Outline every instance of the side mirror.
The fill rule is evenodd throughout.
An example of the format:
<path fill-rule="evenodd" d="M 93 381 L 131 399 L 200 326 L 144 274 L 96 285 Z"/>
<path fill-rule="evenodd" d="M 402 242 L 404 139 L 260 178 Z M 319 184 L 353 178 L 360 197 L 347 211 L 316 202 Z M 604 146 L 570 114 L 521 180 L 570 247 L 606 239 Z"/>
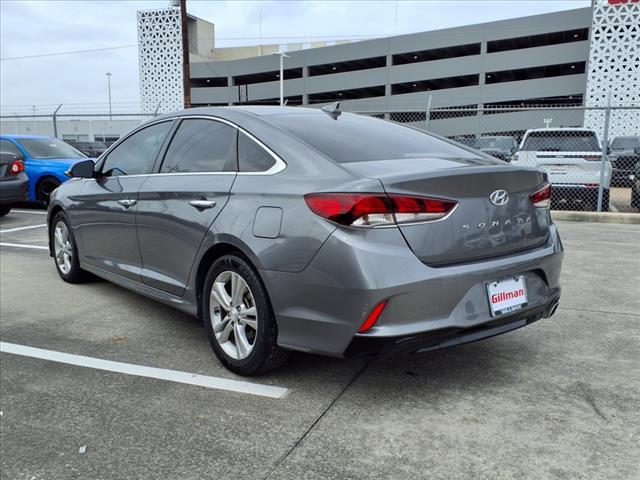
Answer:
<path fill-rule="evenodd" d="M 65 174 L 69 177 L 76 178 L 94 178 L 94 170 L 95 164 L 93 160 L 85 160 L 74 164 Z"/>

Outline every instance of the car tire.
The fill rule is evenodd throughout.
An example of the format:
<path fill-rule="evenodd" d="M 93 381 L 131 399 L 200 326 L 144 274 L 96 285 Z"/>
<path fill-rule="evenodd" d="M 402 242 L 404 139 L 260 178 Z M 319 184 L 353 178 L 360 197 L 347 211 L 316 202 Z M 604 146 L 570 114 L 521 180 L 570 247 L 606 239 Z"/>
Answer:
<path fill-rule="evenodd" d="M 610 207 L 610 193 L 609 189 L 603 189 L 602 206 L 602 212 L 608 212 Z M 595 190 L 591 196 L 589 204 L 591 211 L 598 212 L 598 190 Z"/>
<path fill-rule="evenodd" d="M 50 196 L 53 191 L 59 186 L 61 182 L 55 178 L 50 176 L 48 176 L 39 180 L 36 186 L 36 200 L 44 205 L 48 205 Z"/>
<path fill-rule="evenodd" d="M 59 212 L 55 217 L 51 225 L 50 234 L 50 240 L 53 250 L 54 263 L 59 276 L 65 281 L 69 283 L 81 283 L 89 279 L 90 274 L 80 268 L 76 241 L 72 229 L 66 216 L 63 212 Z"/>
<path fill-rule="evenodd" d="M 640 190 L 634 190 L 636 189 L 632 190 L 631 202 L 631 206 L 637 209 L 640 209 Z"/>
<path fill-rule="evenodd" d="M 602 205 L 602 212 L 609 212 L 610 208 L 610 190 L 606 188 L 603 192 Z M 596 201 L 596 210 L 597 208 L 597 199 Z"/>
<path fill-rule="evenodd" d="M 11 205 L 0 205 L 0 217 L 2 217 L 8 214 L 12 208 Z"/>
<path fill-rule="evenodd" d="M 256 271 L 245 258 L 234 254 L 227 254 L 215 260 L 208 271 L 205 281 L 201 301 L 205 328 L 211 345 L 216 355 L 223 365 L 234 373 L 247 376 L 258 375 L 277 368 L 286 362 L 289 352 L 280 348 L 277 344 L 277 325 L 266 290 Z"/>

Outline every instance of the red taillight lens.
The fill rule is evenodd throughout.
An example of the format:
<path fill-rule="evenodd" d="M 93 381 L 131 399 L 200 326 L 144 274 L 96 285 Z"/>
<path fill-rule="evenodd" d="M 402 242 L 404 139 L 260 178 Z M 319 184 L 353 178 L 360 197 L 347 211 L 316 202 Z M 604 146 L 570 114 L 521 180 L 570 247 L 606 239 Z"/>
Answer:
<path fill-rule="evenodd" d="M 14 160 L 9 166 L 8 170 L 10 174 L 14 174 L 16 175 L 24 171 L 24 163 L 20 160 Z"/>
<path fill-rule="evenodd" d="M 417 197 L 398 195 L 390 195 L 395 208 L 394 212 L 395 214 L 396 222 L 400 224 L 432 221 L 442 219 L 452 211 L 458 202 L 447 200 L 424 197 Z"/>
<path fill-rule="evenodd" d="M 547 208 L 550 206 L 551 194 L 551 185 L 547 183 L 540 188 L 529 196 L 531 200 L 535 207 L 540 208 Z"/>
<path fill-rule="evenodd" d="M 600 161 L 602 160 L 602 156 L 601 155 L 598 155 L 594 156 L 584 156 L 583 158 L 588 161 Z"/>
<path fill-rule="evenodd" d="M 342 193 L 316 193 L 304 195 L 305 200 L 310 209 L 316 214 L 342 225 L 361 227 L 372 227 L 408 223 L 415 223 L 432 221 L 441 219 L 450 213 L 455 207 L 458 202 L 441 199 L 392 194 L 388 195 L 375 193 L 356 194 Z"/>
<path fill-rule="evenodd" d="M 376 305 L 369 315 L 367 317 L 358 330 L 358 333 L 364 333 L 367 331 L 375 324 L 382 313 L 386 305 L 387 301 L 385 300 Z"/>

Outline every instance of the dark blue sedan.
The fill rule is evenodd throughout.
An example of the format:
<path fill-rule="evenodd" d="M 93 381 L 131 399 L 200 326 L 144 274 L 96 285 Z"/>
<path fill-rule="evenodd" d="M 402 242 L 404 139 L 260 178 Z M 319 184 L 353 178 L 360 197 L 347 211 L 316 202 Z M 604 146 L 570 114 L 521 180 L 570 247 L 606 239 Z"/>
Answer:
<path fill-rule="evenodd" d="M 25 171 L 29 178 L 29 190 L 28 201 L 48 203 L 50 193 L 62 183 L 69 179 L 64 173 L 76 162 L 87 159 L 85 155 L 61 140 L 55 138 L 35 135 L 19 135 L 1 134 L 0 139 L 0 151 L 13 154 L 24 161 Z"/>

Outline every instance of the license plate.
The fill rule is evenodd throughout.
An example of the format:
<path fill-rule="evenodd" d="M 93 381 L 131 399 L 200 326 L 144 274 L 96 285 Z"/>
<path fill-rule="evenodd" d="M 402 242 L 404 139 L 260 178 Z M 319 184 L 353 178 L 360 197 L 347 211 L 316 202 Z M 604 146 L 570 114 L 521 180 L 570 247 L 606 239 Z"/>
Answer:
<path fill-rule="evenodd" d="M 567 168 L 563 166 L 551 166 L 549 170 L 549 173 L 554 174 L 567 174 Z"/>
<path fill-rule="evenodd" d="M 516 311 L 526 307 L 528 301 L 524 275 L 516 277 L 494 282 L 487 284 L 487 292 L 491 312 L 491 316 L 496 316 Z"/>

